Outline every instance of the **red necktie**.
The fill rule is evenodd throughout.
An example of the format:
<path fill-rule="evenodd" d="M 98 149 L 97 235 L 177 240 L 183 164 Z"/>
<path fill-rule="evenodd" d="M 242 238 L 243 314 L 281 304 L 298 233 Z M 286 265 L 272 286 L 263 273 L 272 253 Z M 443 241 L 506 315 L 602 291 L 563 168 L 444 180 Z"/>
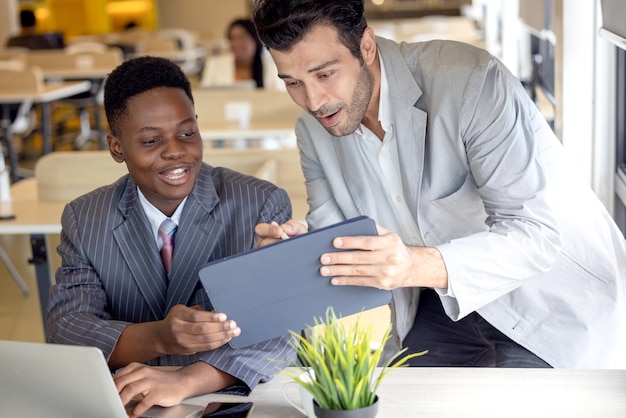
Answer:
<path fill-rule="evenodd" d="M 162 223 L 159 228 L 159 235 L 162 237 L 163 245 L 160 251 L 161 257 L 166 271 L 169 276 L 172 264 L 174 241 L 174 235 L 176 231 L 177 227 L 176 223 L 167 217 Z"/>

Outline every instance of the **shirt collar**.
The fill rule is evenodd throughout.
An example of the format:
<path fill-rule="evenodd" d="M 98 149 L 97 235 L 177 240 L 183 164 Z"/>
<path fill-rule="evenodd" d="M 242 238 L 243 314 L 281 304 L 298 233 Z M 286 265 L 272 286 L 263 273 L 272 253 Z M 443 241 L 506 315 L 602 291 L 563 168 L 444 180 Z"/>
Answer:
<path fill-rule="evenodd" d="M 139 187 L 137 187 L 137 191 L 141 205 L 150 222 L 155 232 L 161 224 L 161 223 L 168 217 L 164 214 L 151 203 L 146 198 L 141 191 Z M 183 208 L 185 204 L 187 198 L 186 196 L 176 209 L 170 218 L 172 220 L 178 225 L 180 224 L 180 220 Z"/>
<path fill-rule="evenodd" d="M 386 74 L 384 63 L 382 57 L 379 52 L 379 59 L 381 71 L 380 91 L 379 100 L 379 120 L 383 128 L 386 132 L 390 131 L 392 125 L 390 111 L 390 104 L 389 87 L 387 79 Z"/>
<path fill-rule="evenodd" d="M 390 110 L 389 86 L 387 80 L 384 63 L 379 51 L 378 54 L 380 65 L 380 89 L 379 100 L 378 119 L 381 123 L 382 128 L 387 132 L 390 132 L 392 127 Z M 356 132 L 359 136 L 364 136 L 363 128 L 363 124 L 360 124 Z"/>

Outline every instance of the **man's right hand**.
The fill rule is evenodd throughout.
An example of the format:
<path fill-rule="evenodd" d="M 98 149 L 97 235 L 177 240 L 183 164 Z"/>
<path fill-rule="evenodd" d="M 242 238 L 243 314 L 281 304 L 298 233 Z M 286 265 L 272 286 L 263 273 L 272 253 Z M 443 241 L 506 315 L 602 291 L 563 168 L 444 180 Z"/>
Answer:
<path fill-rule="evenodd" d="M 163 353 L 185 355 L 214 350 L 229 342 L 234 337 L 240 335 L 241 330 L 234 321 L 228 320 L 226 314 L 212 311 L 206 311 L 200 306 L 189 307 L 182 305 L 176 305 L 168 313 L 165 319 L 159 321 L 158 334 Z"/>
<path fill-rule="evenodd" d="M 290 219 L 285 223 L 281 225 L 263 223 L 256 225 L 255 232 L 259 239 L 256 245 L 257 248 L 266 245 L 273 243 L 282 239 L 281 236 L 284 232 L 288 238 L 308 232 L 306 226 L 301 222 L 294 219 Z"/>
<path fill-rule="evenodd" d="M 241 334 L 241 330 L 234 321 L 228 319 L 226 314 L 206 311 L 200 306 L 189 307 L 182 305 L 175 305 L 163 320 L 142 323 L 130 324 L 122 331 L 115 348 L 109 360 L 109 366 L 113 369 L 123 367 L 132 362 L 144 362 L 163 355 L 172 354 L 185 355 L 214 350 L 226 344 L 233 338 Z"/>

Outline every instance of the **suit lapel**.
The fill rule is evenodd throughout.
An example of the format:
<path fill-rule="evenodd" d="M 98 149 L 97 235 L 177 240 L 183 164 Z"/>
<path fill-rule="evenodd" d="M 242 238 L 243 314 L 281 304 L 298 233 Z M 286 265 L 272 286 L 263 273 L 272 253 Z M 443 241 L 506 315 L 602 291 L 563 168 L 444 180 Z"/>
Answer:
<path fill-rule="evenodd" d="M 118 207 L 125 219 L 113 232 L 113 236 L 130 271 L 141 293 L 145 299 L 155 318 L 163 318 L 164 314 L 163 310 L 167 289 L 165 273 L 149 224 L 137 196 L 135 182 L 129 179 Z"/>
<path fill-rule="evenodd" d="M 380 52 L 383 57 L 389 90 L 392 97 L 390 101 L 390 109 L 396 133 L 401 179 L 404 193 L 415 222 L 419 226 L 418 220 L 419 194 L 422 180 L 424 161 L 424 149 L 426 137 L 427 113 L 419 107 L 419 102 L 422 92 L 408 68 L 402 56 L 395 47 L 388 45 L 388 41 L 377 39 Z M 361 174 L 368 169 L 362 160 L 354 157 L 358 152 L 355 142 L 359 140 L 357 135 L 353 134 L 332 142 L 334 147 L 345 182 L 355 206 L 360 214 L 375 213 L 377 196 L 372 196 L 368 184 L 364 184 Z"/>
<path fill-rule="evenodd" d="M 178 229 L 176 233 L 172 269 L 169 279 L 169 287 L 167 291 L 166 308 L 167 313 L 176 303 L 184 303 L 190 300 L 199 283 L 197 275 L 198 270 L 208 259 L 219 237 L 223 234 L 223 226 L 214 219 L 213 210 L 219 201 L 208 166 L 203 166 L 197 180 L 195 187 L 186 202 Z"/>
<path fill-rule="evenodd" d="M 405 117 L 397 120 L 409 121 L 409 123 L 398 124 L 397 136 L 398 156 L 400 168 L 400 172 L 405 200 L 410 209 L 416 223 L 419 227 L 418 218 L 418 210 L 424 163 L 424 149 L 426 129 L 426 121 L 427 117 L 425 112 L 414 108 L 406 108 L 407 110 Z"/>
<path fill-rule="evenodd" d="M 114 238 L 139 289 L 155 318 L 163 318 L 175 304 L 188 302 L 199 284 L 196 271 L 208 260 L 219 237 L 223 234 L 223 226 L 214 219 L 213 210 L 219 201 L 210 172 L 210 167 L 203 165 L 193 190 L 186 201 L 179 227 L 176 232 L 172 271 L 168 280 L 159 255 L 149 223 L 138 199 L 135 182 L 129 179 L 118 207 L 125 220 L 113 232 Z"/>
<path fill-rule="evenodd" d="M 387 40 L 378 38 L 377 43 L 385 64 L 385 69 L 390 93 L 392 97 L 390 104 L 390 110 L 394 118 L 393 122 L 396 132 L 400 170 L 405 199 L 414 216 L 415 223 L 419 226 L 418 211 L 424 164 L 424 151 L 426 139 L 428 116 L 425 110 L 420 108 L 420 100 L 422 96 L 422 91 L 408 67 L 404 58 L 394 44 Z"/>

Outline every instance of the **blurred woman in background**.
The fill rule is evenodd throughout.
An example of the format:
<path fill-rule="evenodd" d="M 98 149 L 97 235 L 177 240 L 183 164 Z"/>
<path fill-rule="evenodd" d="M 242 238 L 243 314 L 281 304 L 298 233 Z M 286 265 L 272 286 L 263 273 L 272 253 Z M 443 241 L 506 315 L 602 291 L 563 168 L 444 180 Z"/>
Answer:
<path fill-rule="evenodd" d="M 274 63 L 257 36 L 255 27 L 252 21 L 248 19 L 235 19 L 229 26 L 226 34 L 229 44 L 229 51 L 221 54 L 209 56 L 205 63 L 200 82 L 202 87 L 239 87 L 264 88 L 284 90 L 284 84 L 278 78 Z"/>
<path fill-rule="evenodd" d="M 239 19 L 232 22 L 228 30 L 228 39 L 230 47 L 235 59 L 235 80 L 246 80 L 251 79 L 255 81 L 257 87 L 264 87 L 262 55 L 263 47 L 257 36 L 254 24 L 249 20 Z"/>

